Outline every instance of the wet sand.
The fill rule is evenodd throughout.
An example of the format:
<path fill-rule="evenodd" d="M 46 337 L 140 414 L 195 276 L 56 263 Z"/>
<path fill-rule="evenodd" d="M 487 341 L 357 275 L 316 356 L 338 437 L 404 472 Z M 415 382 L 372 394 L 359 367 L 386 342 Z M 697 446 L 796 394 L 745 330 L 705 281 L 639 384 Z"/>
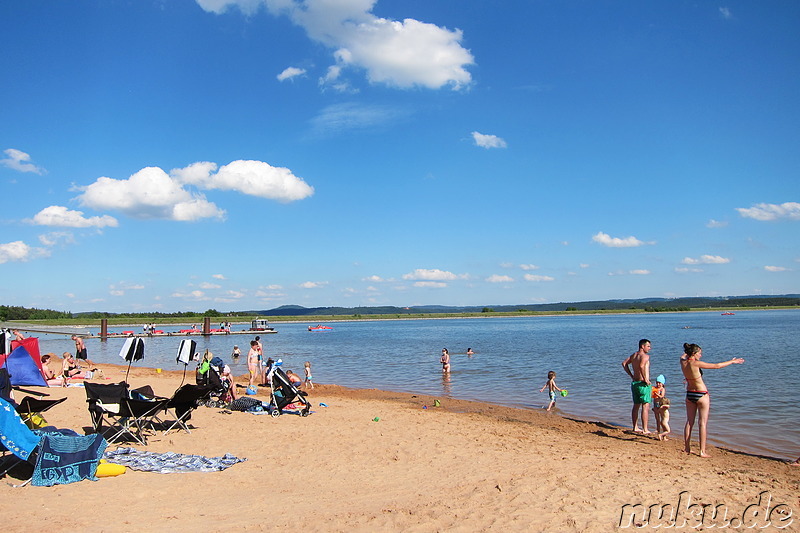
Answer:
<path fill-rule="evenodd" d="M 700 530 L 723 518 L 700 517 L 701 505 L 724 505 L 729 519 L 789 526 L 783 531 L 800 530 L 800 468 L 778 460 L 710 447 L 711 459 L 683 454 L 681 428 L 673 428 L 672 440 L 664 442 L 607 424 L 566 419 L 554 413 L 440 398 L 441 407 L 434 407 L 434 397 L 367 389 L 357 390 L 319 384 L 308 394 L 314 410 L 306 419 L 289 413 L 276 418 L 202 407 L 194 412 L 191 431 L 149 437 L 147 450 L 219 456 L 229 452 L 248 461 L 215 473 L 161 474 L 129 470 L 121 476 L 54 487 L 9 487 L 7 476 L 0 485 L 0 504 L 5 530 L 106 531 L 259 531 L 289 528 L 306 531 L 609 531 L 625 525 L 653 526 L 668 521 L 647 513 L 649 506 L 669 512 L 687 530 L 701 522 Z M 45 414 L 50 424 L 84 433 L 91 428 L 83 387 L 42 389 L 53 398 L 69 398 Z M 180 383 L 182 372 L 132 368 L 129 380 L 133 388 L 150 384 L 158 395 L 170 396 Z M 109 383 L 124 380 L 125 367 L 100 365 Z M 268 400 L 268 391 L 261 388 L 257 399 Z M 194 372 L 188 371 L 186 381 L 193 382 Z M 763 513 L 754 515 L 760 500 Z"/>

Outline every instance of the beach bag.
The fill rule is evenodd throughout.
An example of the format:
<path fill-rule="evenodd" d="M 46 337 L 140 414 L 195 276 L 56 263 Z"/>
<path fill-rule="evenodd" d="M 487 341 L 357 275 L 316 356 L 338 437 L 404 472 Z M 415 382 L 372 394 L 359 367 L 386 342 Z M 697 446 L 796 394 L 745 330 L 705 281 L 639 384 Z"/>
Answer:
<path fill-rule="evenodd" d="M 246 389 L 246 394 L 249 395 L 255 395 L 259 392 L 258 391 L 257 387 L 253 385 L 249 385 Z"/>

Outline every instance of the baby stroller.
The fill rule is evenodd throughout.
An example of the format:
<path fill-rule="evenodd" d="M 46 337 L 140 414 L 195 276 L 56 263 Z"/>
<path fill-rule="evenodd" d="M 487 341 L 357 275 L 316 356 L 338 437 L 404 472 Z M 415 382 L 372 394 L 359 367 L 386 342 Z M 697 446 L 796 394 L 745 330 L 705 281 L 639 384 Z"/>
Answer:
<path fill-rule="evenodd" d="M 221 375 L 224 367 L 224 363 L 220 357 L 213 357 L 204 372 L 201 364 L 196 374 L 196 384 L 207 387 L 210 389 L 205 405 L 213 408 L 227 406 L 233 400 L 230 389 L 234 384 L 222 379 Z"/>
<path fill-rule="evenodd" d="M 299 414 L 303 417 L 308 416 L 311 406 L 310 402 L 306 398 L 307 392 L 301 391 L 294 386 L 282 369 L 278 368 L 282 361 L 279 360 L 268 369 L 267 380 L 271 388 L 271 395 L 270 397 L 272 410 L 270 414 L 274 417 L 280 416 L 284 408 L 291 404 L 302 404 L 303 407 L 299 409 Z"/>

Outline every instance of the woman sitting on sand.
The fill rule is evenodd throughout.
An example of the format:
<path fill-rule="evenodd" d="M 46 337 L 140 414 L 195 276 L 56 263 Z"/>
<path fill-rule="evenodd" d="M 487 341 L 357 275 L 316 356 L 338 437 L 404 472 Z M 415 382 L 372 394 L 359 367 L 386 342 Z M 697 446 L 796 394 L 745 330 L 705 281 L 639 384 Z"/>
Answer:
<path fill-rule="evenodd" d="M 64 358 L 62 366 L 62 376 L 64 379 L 75 378 L 83 378 L 84 376 L 82 372 L 75 359 L 74 355 L 68 352 L 64 352 L 63 356 Z"/>
<path fill-rule="evenodd" d="M 734 358 L 728 361 L 720 363 L 707 363 L 700 360 L 702 356 L 702 349 L 696 344 L 687 344 L 683 345 L 685 354 L 681 358 L 680 363 L 683 374 L 686 380 L 686 402 L 687 420 L 684 430 L 685 452 L 690 454 L 691 442 L 691 435 L 696 418 L 699 418 L 699 429 L 700 457 L 710 457 L 706 452 L 707 426 L 710 407 L 710 396 L 707 388 L 703 380 L 703 369 L 714 369 L 723 368 L 732 364 L 744 364 L 744 358 Z"/>
<path fill-rule="evenodd" d="M 48 364 L 52 356 L 48 353 L 49 354 L 43 354 L 40 359 L 42 364 L 42 372 L 45 379 L 48 385 L 53 386 L 53 385 L 60 386 L 62 383 L 62 378 L 58 376 L 49 368 Z"/>

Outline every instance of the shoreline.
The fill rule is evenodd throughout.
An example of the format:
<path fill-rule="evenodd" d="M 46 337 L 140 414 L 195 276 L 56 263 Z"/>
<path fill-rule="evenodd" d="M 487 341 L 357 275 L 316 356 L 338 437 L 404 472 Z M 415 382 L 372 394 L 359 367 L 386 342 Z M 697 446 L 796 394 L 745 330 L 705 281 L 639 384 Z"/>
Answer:
<path fill-rule="evenodd" d="M 711 459 L 683 455 L 681 439 L 660 442 L 604 423 L 579 421 L 557 415 L 478 402 L 440 398 L 441 407 L 434 407 L 433 396 L 317 384 L 307 395 L 314 409 L 305 419 L 288 413 L 276 418 L 202 407 L 193 412 L 192 431 L 149 437 L 147 447 L 133 446 L 155 452 L 195 453 L 212 457 L 228 453 L 248 460 L 221 472 L 189 474 L 157 474 L 130 470 L 121 476 L 48 488 L 38 487 L 13 488 L 0 483 L 1 505 L 10 531 L 31 527 L 27 514 L 12 511 L 19 508 L 42 508 L 37 526 L 43 529 L 125 531 L 135 528 L 156 531 L 209 527 L 222 532 L 277 530 L 302 524 L 304 531 L 499 531 L 512 530 L 608 531 L 627 521 L 653 524 L 653 517 L 626 514 L 626 506 L 669 505 L 687 494 L 701 504 L 725 504 L 732 516 L 739 516 L 768 491 L 774 509 L 799 512 L 800 469 L 776 460 L 710 447 Z M 52 398 L 69 398 L 44 414 L 51 424 L 81 431 L 90 424 L 82 387 L 48 388 Z M 131 388 L 150 384 L 158 395 L 169 396 L 179 385 L 184 371 L 131 367 Z M 124 379 L 126 365 L 99 364 L 109 383 Z M 75 507 L 75 503 L 99 500 L 104 502 L 101 513 Z M 771 513 L 772 522 L 787 515 Z M 256 398 L 266 399 L 263 387 Z"/>

